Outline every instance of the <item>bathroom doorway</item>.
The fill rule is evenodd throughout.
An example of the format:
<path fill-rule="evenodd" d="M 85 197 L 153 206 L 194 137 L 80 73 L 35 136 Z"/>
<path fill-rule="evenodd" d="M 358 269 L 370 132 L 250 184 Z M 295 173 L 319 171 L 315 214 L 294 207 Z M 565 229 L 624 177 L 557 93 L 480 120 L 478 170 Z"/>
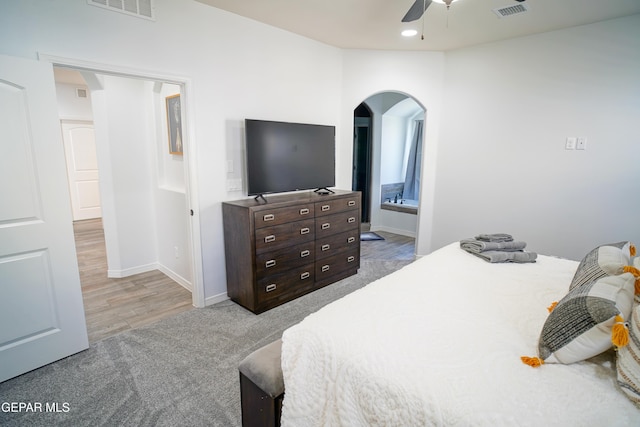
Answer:
<path fill-rule="evenodd" d="M 361 216 L 361 222 L 366 224 L 370 222 L 371 194 L 371 182 L 372 156 L 371 119 L 372 115 L 370 110 L 363 102 L 354 111 L 353 173 L 352 180 L 352 190 L 361 192 L 362 197 Z"/>
<path fill-rule="evenodd" d="M 424 132 L 425 108 L 412 97 L 404 93 L 388 91 L 371 95 L 354 109 L 353 190 L 362 191 L 362 222 L 369 225 L 371 231 L 377 230 L 416 238 L 420 202 L 419 198 L 423 155 L 422 145 Z"/>

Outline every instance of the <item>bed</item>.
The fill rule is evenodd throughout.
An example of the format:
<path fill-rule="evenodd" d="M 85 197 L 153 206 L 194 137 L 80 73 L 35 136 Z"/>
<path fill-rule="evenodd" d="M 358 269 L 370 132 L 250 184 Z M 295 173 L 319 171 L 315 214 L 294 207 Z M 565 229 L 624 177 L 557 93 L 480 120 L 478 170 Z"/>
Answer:
<path fill-rule="evenodd" d="M 640 409 L 621 392 L 616 380 L 615 352 L 610 350 L 584 361 L 568 364 L 548 364 L 535 368 L 524 364 L 520 356 L 536 354 L 541 330 L 549 314 L 547 307 L 565 295 L 578 265 L 575 261 L 540 255 L 534 264 L 490 263 L 461 250 L 457 241 L 419 259 L 398 271 L 332 303 L 285 331 L 282 338 L 282 366 L 285 388 L 281 425 L 285 427 L 326 426 L 640 426 Z"/>

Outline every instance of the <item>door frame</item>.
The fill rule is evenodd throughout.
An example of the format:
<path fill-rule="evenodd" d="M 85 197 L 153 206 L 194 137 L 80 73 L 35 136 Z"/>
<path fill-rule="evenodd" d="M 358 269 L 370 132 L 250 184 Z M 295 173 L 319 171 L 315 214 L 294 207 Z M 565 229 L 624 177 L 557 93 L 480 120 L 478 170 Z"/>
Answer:
<path fill-rule="evenodd" d="M 184 139 L 195 142 L 193 112 L 193 85 L 190 78 L 185 77 L 100 63 L 39 53 L 38 60 L 50 62 L 54 66 L 69 68 L 87 72 L 146 80 L 160 81 L 180 86 L 182 96 L 181 100 L 182 112 L 185 126 L 182 130 Z M 190 216 L 189 227 L 192 257 L 191 262 L 192 278 L 192 302 L 195 307 L 204 308 L 206 304 L 205 298 L 201 243 L 197 171 L 197 145 L 188 143 L 184 145 L 183 157 L 185 161 L 185 176 L 187 209 Z"/>

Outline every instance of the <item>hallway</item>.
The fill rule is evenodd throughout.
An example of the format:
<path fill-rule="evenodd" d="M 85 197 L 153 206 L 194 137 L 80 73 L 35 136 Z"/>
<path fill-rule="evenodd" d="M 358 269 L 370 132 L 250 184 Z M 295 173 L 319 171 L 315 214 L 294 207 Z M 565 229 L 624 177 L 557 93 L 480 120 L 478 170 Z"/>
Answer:
<path fill-rule="evenodd" d="M 161 272 L 156 270 L 123 278 L 112 279 L 107 277 L 107 265 L 105 244 L 101 218 L 74 222 L 74 231 L 89 342 L 93 343 L 123 331 L 140 327 L 193 308 L 191 293 Z"/>

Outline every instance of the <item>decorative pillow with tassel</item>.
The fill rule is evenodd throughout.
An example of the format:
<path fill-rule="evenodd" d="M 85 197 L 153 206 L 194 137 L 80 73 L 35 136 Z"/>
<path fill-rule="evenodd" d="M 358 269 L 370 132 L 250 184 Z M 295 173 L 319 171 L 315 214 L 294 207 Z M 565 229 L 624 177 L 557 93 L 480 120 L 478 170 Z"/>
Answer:
<path fill-rule="evenodd" d="M 631 242 L 621 242 L 602 245 L 589 252 L 581 261 L 578 267 L 570 285 L 569 290 L 571 290 L 586 283 L 590 283 L 600 278 L 610 275 L 618 275 L 625 272 L 625 267 L 631 268 L 631 258 L 636 255 L 636 251 L 635 247 Z"/>
<path fill-rule="evenodd" d="M 629 344 L 619 349 L 617 353 L 617 360 L 616 364 L 618 384 L 627 397 L 640 408 L 640 305 L 635 305 L 631 315 L 629 331 Z"/>
<path fill-rule="evenodd" d="M 630 272 L 615 276 L 608 276 L 573 289 L 553 308 L 543 327 L 539 340 L 538 357 L 521 357 L 524 363 L 534 367 L 546 363 L 557 363 L 568 364 L 584 360 L 602 353 L 614 345 L 619 348 L 628 344 L 628 328 L 625 320 L 630 316 L 634 298 L 634 287 L 635 277 Z"/>

